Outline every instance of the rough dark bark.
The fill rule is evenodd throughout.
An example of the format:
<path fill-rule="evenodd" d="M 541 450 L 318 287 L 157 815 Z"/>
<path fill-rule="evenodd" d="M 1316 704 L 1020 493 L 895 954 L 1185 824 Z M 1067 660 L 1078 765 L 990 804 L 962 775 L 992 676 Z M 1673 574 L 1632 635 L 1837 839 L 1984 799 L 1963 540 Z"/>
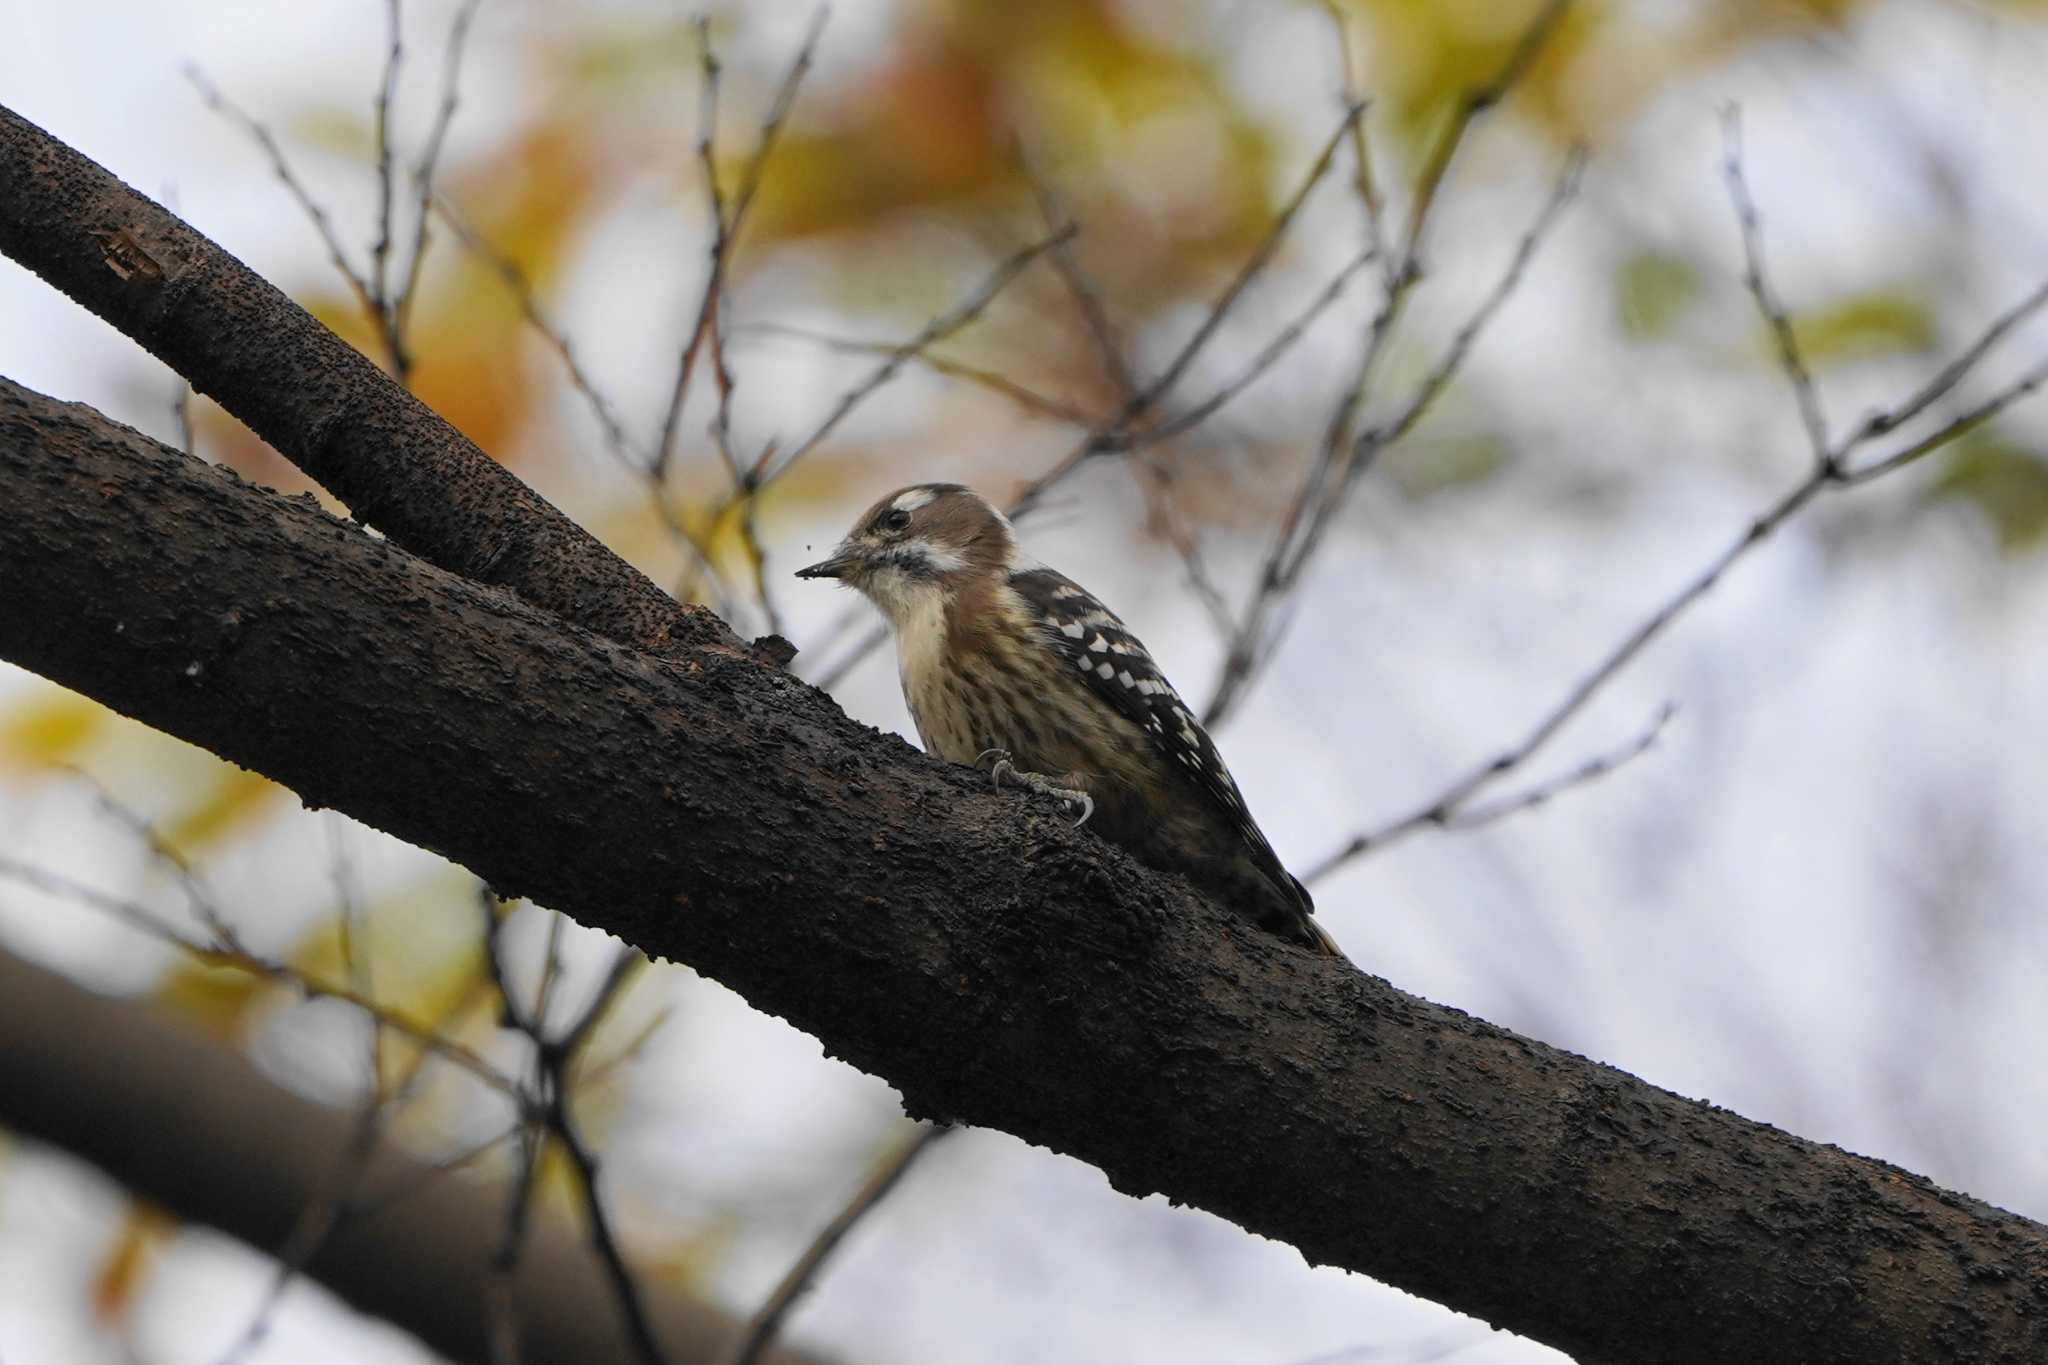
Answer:
<path fill-rule="evenodd" d="M 210 1225 L 266 1253 L 285 1245 L 302 1210 L 324 1196 L 353 1139 L 354 1117 L 295 1096 L 266 1079 L 242 1057 L 144 1004 L 101 996 L 11 956 L 0 953 L 0 1126 L 69 1151 L 101 1168 L 120 1184 L 186 1220 Z M 507 1191 L 432 1171 L 382 1142 L 364 1167 L 364 1192 L 411 1191 L 367 1216 L 344 1219 L 303 1268 L 308 1276 L 365 1312 L 392 1322 L 451 1360 L 485 1365 L 492 1358 L 487 1339 L 489 1266 L 504 1232 Z M 625 1332 L 612 1288 L 576 1229 L 535 1218 L 510 1300 L 524 1359 L 603 1365 L 645 1365 Z M 665 1290 L 649 1295 L 656 1329 L 677 1365 L 716 1359 L 743 1324 L 714 1309 Z M 769 1356 L 776 1365 L 815 1365 L 816 1357 L 780 1349 Z"/>
<path fill-rule="evenodd" d="M 1135 1195 L 1154 1190 L 1597 1362 L 2036 1361 L 2048 1357 L 2048 1230 L 1884 1164 L 1800 1140 L 1430 1003 L 1273 939 L 1064 822 L 1056 804 L 1001 794 L 846 719 L 795 680 L 726 651 L 659 660 L 560 622 L 501 590 L 462 580 L 299 501 L 256 490 L 78 408 L 4 385 L 0 413 L 0 654 L 475 869 L 505 891 L 527 894 L 712 975 L 899 1087 L 911 1112 L 997 1127 L 1091 1161 Z"/>
<path fill-rule="evenodd" d="M 504 584 L 536 604 L 613 638 L 656 653 L 741 644 L 714 614 L 675 602 L 254 272 L 153 201 L 10 110 L 0 107 L 0 249 L 136 341 L 245 423 L 350 507 L 353 515 L 430 561 L 474 580 Z"/>

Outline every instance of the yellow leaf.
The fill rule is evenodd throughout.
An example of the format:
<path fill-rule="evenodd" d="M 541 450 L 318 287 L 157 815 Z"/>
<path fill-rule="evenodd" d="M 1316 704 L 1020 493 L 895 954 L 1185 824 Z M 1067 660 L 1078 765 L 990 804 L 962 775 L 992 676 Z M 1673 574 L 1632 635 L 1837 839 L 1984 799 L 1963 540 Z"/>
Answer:
<path fill-rule="evenodd" d="M 195 796 L 174 809 L 158 824 L 159 835 L 174 849 L 191 858 L 204 849 L 272 813 L 289 792 L 261 775 L 222 764 L 217 775 Z"/>
<path fill-rule="evenodd" d="M 90 1300 L 94 1317 L 104 1324 L 119 1325 L 127 1319 L 154 1268 L 159 1247 L 176 1226 L 174 1219 L 154 1206 L 138 1201 L 131 1203 L 120 1230 L 95 1269 L 90 1286 Z"/>
<path fill-rule="evenodd" d="M 110 713 L 95 702 L 60 688 L 50 687 L 36 690 L 0 718 L 0 767 L 18 767 L 31 770 L 75 761 L 80 750 L 99 734 Z"/>
<path fill-rule="evenodd" d="M 238 1036 L 249 1011 L 266 997 L 270 986 L 263 979 L 238 968 L 212 966 L 186 955 L 174 960 L 152 992 L 155 1001 L 171 1009 L 214 1036 L 226 1039 Z"/>

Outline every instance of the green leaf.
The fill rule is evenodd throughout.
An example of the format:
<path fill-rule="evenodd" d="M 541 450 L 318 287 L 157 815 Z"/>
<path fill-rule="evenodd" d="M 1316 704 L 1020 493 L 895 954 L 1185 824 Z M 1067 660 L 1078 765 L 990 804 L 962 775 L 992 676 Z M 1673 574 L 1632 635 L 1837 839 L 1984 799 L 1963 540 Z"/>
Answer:
<path fill-rule="evenodd" d="M 1495 434 L 1479 434 L 1405 443 L 1390 450 L 1384 458 L 1384 468 L 1401 492 L 1414 501 L 1440 492 L 1483 481 L 1505 466 L 1510 454 L 1507 443 Z"/>
<path fill-rule="evenodd" d="M 1943 471 L 1929 492 L 1930 500 L 1965 500 L 1982 514 L 1996 533 L 2001 550 L 2010 555 L 2032 550 L 2048 538 L 2048 455 L 2022 446 L 1993 431 L 1981 429 L 1960 439 L 1946 454 Z"/>
<path fill-rule="evenodd" d="M 1627 257 L 1617 269 L 1615 283 L 1616 310 L 1624 334 L 1634 340 L 1650 340 L 1665 335 L 1697 298 L 1702 287 L 1698 269 L 1683 257 L 1652 251 L 1642 251 Z"/>
<path fill-rule="evenodd" d="M 1792 318 L 1794 332 L 1805 360 L 1814 367 L 1901 354 L 1922 353 L 1932 349 L 1937 339 L 1932 303 L 1921 291 L 1901 287 L 1875 290 L 1850 297 L 1825 308 Z M 1765 346 L 1773 345 L 1766 334 Z"/>

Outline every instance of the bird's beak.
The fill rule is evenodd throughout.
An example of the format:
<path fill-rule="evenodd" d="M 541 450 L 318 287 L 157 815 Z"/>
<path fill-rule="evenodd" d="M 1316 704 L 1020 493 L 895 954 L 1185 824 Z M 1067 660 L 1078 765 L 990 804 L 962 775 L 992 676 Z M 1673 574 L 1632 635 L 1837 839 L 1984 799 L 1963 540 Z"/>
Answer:
<path fill-rule="evenodd" d="M 794 576 L 801 578 L 843 578 L 860 561 L 858 556 L 842 547 L 832 557 L 797 570 Z"/>

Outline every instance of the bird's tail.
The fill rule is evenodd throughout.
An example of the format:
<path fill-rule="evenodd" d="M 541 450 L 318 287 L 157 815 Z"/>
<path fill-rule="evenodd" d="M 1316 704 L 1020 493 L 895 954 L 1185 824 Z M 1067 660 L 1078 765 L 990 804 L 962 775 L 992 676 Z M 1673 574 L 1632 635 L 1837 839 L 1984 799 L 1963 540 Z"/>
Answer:
<path fill-rule="evenodd" d="M 1302 922 L 1305 929 L 1322 955 L 1339 959 L 1348 962 L 1348 958 L 1328 932 L 1310 916 L 1304 916 Z"/>
<path fill-rule="evenodd" d="M 1321 955 L 1350 961 L 1328 932 L 1314 919 L 1314 902 L 1307 889 L 1299 880 L 1283 870 L 1287 889 L 1291 891 L 1302 940 L 1317 949 Z"/>

